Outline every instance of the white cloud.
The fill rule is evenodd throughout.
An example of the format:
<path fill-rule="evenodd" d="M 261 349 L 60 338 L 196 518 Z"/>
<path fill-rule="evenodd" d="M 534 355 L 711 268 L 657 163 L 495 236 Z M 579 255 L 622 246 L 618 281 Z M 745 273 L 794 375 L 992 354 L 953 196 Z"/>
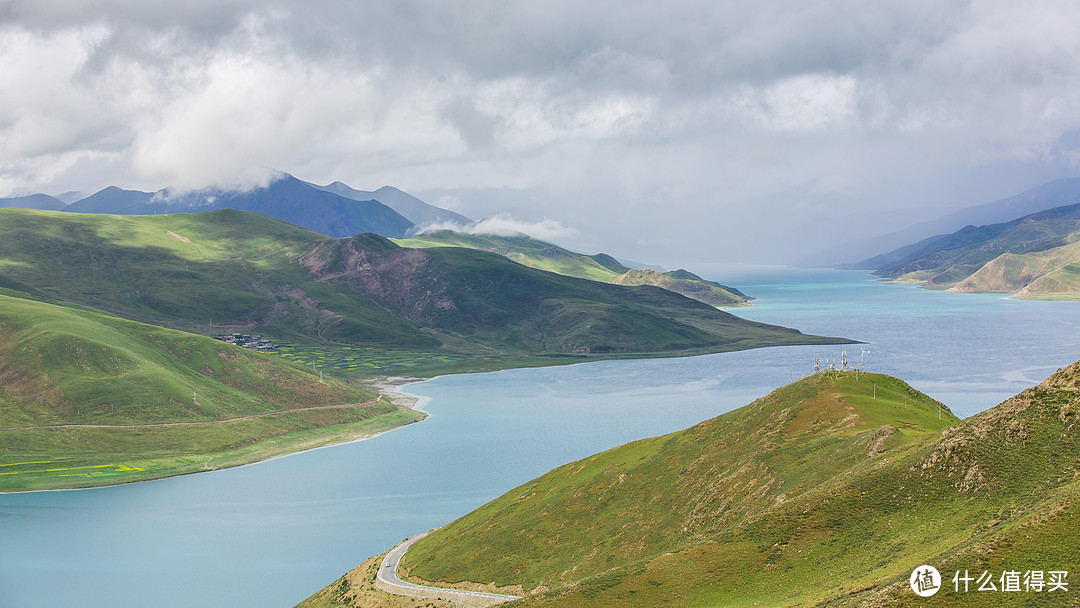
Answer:
<path fill-rule="evenodd" d="M 101 24 L 90 24 L 80 28 L 67 28 L 48 33 L 31 32 L 11 25 L 0 27 L 0 98 L 0 187 L 9 191 L 26 190 L 59 177 L 81 161 L 94 160 L 116 153 L 115 131 L 123 129 L 123 123 L 116 119 L 115 113 L 93 88 L 85 86 L 79 81 L 79 75 L 101 42 L 109 36 L 109 30 Z"/>
<path fill-rule="evenodd" d="M 1080 4 L 1063 2 L 1026 4 L 997 0 L 824 1 L 795 6 L 783 0 L 673 0 L 665 4 L 555 1 L 551 3 L 402 1 L 279 0 L 271 10 L 257 0 L 201 0 L 167 4 L 102 0 L 22 3 L 0 15 L 0 164 L 0 194 L 93 190 L 109 184 L 142 189 L 259 185 L 271 166 L 323 184 L 337 179 L 360 186 L 395 185 L 407 190 L 529 192 L 536 195 L 507 204 L 462 196 L 455 209 L 473 217 L 505 211 L 513 218 L 551 218 L 557 225 L 528 224 L 535 235 L 563 235 L 562 226 L 580 226 L 579 247 L 597 239 L 675 243 L 709 257 L 757 251 L 746 227 L 770 224 L 787 209 L 974 204 L 1078 169 L 1080 110 Z M 806 222 L 791 220 L 791 234 L 778 237 L 769 252 L 799 249 Z M 726 239 L 711 238 L 718 224 Z"/>
<path fill-rule="evenodd" d="M 850 75 L 806 74 L 787 78 L 769 86 L 757 94 L 755 107 L 751 110 L 766 128 L 780 130 L 813 130 L 834 127 L 850 126 L 851 121 L 855 116 L 857 89 L 856 78 Z"/>
<path fill-rule="evenodd" d="M 481 234 L 501 236 L 516 236 L 524 234 L 543 241 L 556 241 L 577 236 L 578 230 L 563 225 L 557 221 L 549 219 L 533 222 L 517 220 L 506 214 L 501 214 L 493 217 L 484 218 L 470 225 L 463 225 L 451 222 L 442 222 L 427 225 L 421 228 L 421 233 L 442 230 L 450 230 L 467 234 Z"/>

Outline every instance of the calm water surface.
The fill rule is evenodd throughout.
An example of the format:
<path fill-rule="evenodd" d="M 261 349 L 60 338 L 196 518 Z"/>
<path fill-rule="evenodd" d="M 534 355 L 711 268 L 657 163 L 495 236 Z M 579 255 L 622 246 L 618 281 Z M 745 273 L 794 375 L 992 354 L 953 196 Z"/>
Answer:
<path fill-rule="evenodd" d="M 445 523 L 553 467 L 630 440 L 677 430 L 745 404 L 810 369 L 814 356 L 839 358 L 841 349 L 855 362 L 863 355 L 858 347 L 785 347 L 679 359 L 610 362 L 440 378 L 410 386 L 409 391 L 423 397 L 430 419 L 368 440 L 225 471 L 98 490 L 0 495 L 0 608 L 56 607 L 290 607 L 370 556 L 381 552 L 407 536 Z M 807 333 L 843 336 L 865 341 L 867 368 L 896 375 L 942 401 L 963 417 L 985 409 L 1080 358 L 1080 303 L 1014 301 L 996 295 L 956 294 L 881 284 L 865 273 L 813 270 L 723 268 L 712 275 L 758 298 L 753 307 L 734 311 L 745 318 L 797 327 Z"/>

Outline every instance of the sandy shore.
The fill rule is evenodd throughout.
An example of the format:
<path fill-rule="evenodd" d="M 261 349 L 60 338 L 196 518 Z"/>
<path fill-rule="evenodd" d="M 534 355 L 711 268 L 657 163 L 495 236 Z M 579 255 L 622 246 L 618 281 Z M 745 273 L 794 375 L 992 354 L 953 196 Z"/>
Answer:
<path fill-rule="evenodd" d="M 412 409 L 416 408 L 421 399 L 415 396 L 400 391 L 399 387 L 412 383 L 418 382 L 425 379 L 421 378 L 404 376 L 389 376 L 377 378 L 366 383 L 367 384 L 389 398 L 396 405 L 403 406 Z"/>

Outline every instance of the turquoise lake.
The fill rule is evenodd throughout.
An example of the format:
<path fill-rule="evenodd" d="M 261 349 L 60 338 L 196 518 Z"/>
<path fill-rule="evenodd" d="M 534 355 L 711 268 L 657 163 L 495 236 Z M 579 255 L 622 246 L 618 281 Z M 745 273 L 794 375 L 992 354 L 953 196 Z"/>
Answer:
<path fill-rule="evenodd" d="M 731 310 L 744 318 L 790 326 L 808 333 L 849 337 L 868 343 L 862 346 L 782 347 L 687 358 L 602 362 L 563 367 L 444 377 L 408 386 L 431 415 L 426 421 L 365 440 L 229 470 L 105 489 L 0 495 L 0 608 L 75 606 L 90 608 L 160 607 L 291 607 L 372 555 L 381 553 L 407 536 L 442 525 L 555 466 L 632 440 L 677 430 L 745 404 L 811 370 L 815 356 L 837 360 L 845 349 L 852 363 L 864 358 L 868 370 L 896 375 L 951 407 L 962 418 L 986 409 L 1080 358 L 1080 303 L 1019 301 L 988 294 L 958 294 L 883 284 L 863 272 L 732 267 L 715 269 L 709 276 L 757 298 L 753 307 Z"/>

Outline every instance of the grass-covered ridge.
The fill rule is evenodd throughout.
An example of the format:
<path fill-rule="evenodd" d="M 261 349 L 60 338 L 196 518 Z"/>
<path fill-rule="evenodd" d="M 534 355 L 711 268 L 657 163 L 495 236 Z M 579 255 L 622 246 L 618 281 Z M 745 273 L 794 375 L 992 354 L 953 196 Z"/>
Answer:
<path fill-rule="evenodd" d="M 435 580 L 470 580 L 523 585 L 527 589 L 555 587 L 606 571 L 615 565 L 631 562 L 705 540 L 814 489 L 843 472 L 867 466 L 873 459 L 867 454 L 899 450 L 957 421 L 946 408 L 895 379 L 879 375 L 851 373 L 837 377 L 818 375 L 777 390 L 747 406 L 679 432 L 635 442 L 565 466 L 511 492 L 419 542 L 407 554 L 407 564 L 416 575 Z"/>
<path fill-rule="evenodd" d="M 456 247 L 486 251 L 499 254 L 523 265 L 564 275 L 606 282 L 630 269 L 609 256 L 592 256 L 582 255 L 526 235 L 508 236 L 463 233 L 449 230 L 441 230 L 425 233 L 405 239 L 398 239 L 394 241 L 405 248 Z"/>
<path fill-rule="evenodd" d="M 1080 299 L 1080 242 L 1075 242 L 1043 251 L 1020 254 L 1003 253 L 986 264 L 973 274 L 954 286 L 951 290 L 960 291 L 1014 293 L 1018 298 L 1035 299 Z"/>
<path fill-rule="evenodd" d="M 1080 407 L 1080 362 L 987 411 L 959 422 L 946 408 L 898 380 L 874 374 L 815 375 L 782 388 L 745 407 L 679 432 L 633 443 L 563 466 L 510 492 L 421 540 L 408 552 L 404 563 L 412 576 L 442 584 L 476 581 L 521 586 L 530 594 L 518 604 L 529 606 L 897 606 L 1075 605 L 1074 593 L 954 593 L 951 580 L 955 571 L 983 572 L 1077 570 L 1080 442 L 1075 431 Z M 938 567 L 947 587 L 931 599 L 917 598 L 907 586 L 910 572 L 924 562 Z"/>
<path fill-rule="evenodd" d="M 737 289 L 704 279 L 685 270 L 663 272 L 647 269 L 642 270 L 630 269 L 608 254 L 583 255 L 525 235 L 507 236 L 471 234 L 442 230 L 394 241 L 403 246 L 420 248 L 443 247 L 459 247 L 496 253 L 525 266 L 568 276 L 627 286 L 649 285 L 656 286 L 717 307 L 744 306 L 749 304 L 748 298 Z"/>
<path fill-rule="evenodd" d="M 879 258 L 890 260 L 877 266 L 877 272 L 904 283 L 916 283 L 935 288 L 948 288 L 956 291 L 1014 293 L 1018 298 L 1041 299 L 1080 299 L 1080 254 L 1076 244 L 1080 237 L 1080 205 L 1074 204 L 1035 213 L 1009 222 L 976 227 L 969 226 L 953 234 L 929 239 L 924 243 L 902 248 L 911 250 L 899 255 L 900 250 Z"/>
<path fill-rule="evenodd" d="M 291 364 L 201 336 L 135 322 L 88 309 L 38 301 L 6 289 L 0 292 L 0 491 L 89 486 L 149 479 L 246 463 L 287 452 L 373 433 L 418 419 L 418 414 L 383 401 L 375 391 L 324 378 Z"/>
<path fill-rule="evenodd" d="M 235 330 L 258 332 L 287 342 L 387 347 L 411 352 L 465 354 L 461 370 L 511 366 L 619 356 L 685 355 L 771 345 L 837 342 L 784 328 L 746 321 L 662 289 L 610 285 L 526 268 L 493 253 L 461 248 L 408 249 L 371 234 L 335 240 L 262 215 L 232 210 L 162 216 L 111 216 L 0 209 L 0 286 L 39 296 L 107 310 L 136 320 L 204 334 Z"/>

